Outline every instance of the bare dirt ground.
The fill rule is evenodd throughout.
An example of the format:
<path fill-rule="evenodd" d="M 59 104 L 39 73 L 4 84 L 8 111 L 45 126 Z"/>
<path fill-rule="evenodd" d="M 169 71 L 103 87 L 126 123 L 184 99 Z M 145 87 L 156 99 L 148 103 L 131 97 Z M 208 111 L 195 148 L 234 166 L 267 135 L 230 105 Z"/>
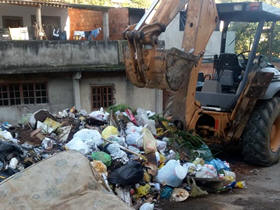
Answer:
<path fill-rule="evenodd" d="M 237 173 L 238 180 L 245 180 L 247 185 L 247 189 L 235 189 L 231 192 L 220 194 L 211 194 L 205 198 L 193 199 L 189 199 L 183 203 L 166 203 L 162 205 L 162 209 L 167 210 L 173 209 L 180 210 L 184 210 L 188 209 L 195 210 L 240 210 L 245 209 L 247 210 L 280 209 L 280 163 L 271 167 L 267 168 L 260 168 L 248 165 L 243 162 L 239 161 L 233 161 L 231 165 L 233 170 Z"/>

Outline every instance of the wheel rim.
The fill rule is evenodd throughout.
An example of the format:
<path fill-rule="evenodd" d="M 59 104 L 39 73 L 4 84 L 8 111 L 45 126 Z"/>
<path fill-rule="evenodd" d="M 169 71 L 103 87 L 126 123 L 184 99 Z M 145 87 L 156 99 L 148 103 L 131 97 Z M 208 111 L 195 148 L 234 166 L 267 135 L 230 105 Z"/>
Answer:
<path fill-rule="evenodd" d="M 277 152 L 280 146 L 280 114 L 274 122 L 272 126 L 271 132 L 270 143 L 271 150 L 274 152 Z"/>

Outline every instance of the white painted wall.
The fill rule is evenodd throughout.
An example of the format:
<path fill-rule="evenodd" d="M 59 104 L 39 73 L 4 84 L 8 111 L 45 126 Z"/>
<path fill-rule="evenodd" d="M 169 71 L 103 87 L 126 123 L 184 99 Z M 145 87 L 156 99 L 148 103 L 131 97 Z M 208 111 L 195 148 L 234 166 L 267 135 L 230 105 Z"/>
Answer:
<path fill-rule="evenodd" d="M 152 89 L 138 88 L 134 86 L 128 81 L 124 75 L 107 77 L 103 76 L 99 76 L 87 78 L 83 77 L 80 82 L 80 87 L 81 103 L 82 109 L 84 109 L 88 112 L 92 111 L 91 108 L 91 86 L 98 85 L 111 85 L 113 84 L 115 88 L 115 92 L 114 96 L 115 98 L 116 104 L 126 104 L 135 109 L 139 107 L 150 110 L 155 111 L 158 113 L 162 113 L 162 91 Z"/>
<path fill-rule="evenodd" d="M 63 110 L 67 108 L 71 108 L 74 104 L 73 94 L 72 81 L 72 77 L 65 77 L 63 78 L 53 78 L 53 77 L 48 79 L 48 95 L 49 103 L 47 104 L 28 105 L 4 106 L 0 106 L 0 122 L 8 121 L 13 124 L 18 123 L 25 116 L 30 113 L 34 113 L 36 111 L 40 109 L 46 109 L 53 113 L 56 113 Z"/>
<path fill-rule="evenodd" d="M 36 15 L 36 7 L 20 6 L 11 5 L 5 4 L 1 4 L 0 7 L 0 28 L 3 28 L 2 17 L 3 16 L 18 16 L 23 17 L 23 25 L 28 27 L 32 26 L 31 23 L 31 15 Z M 46 7 L 42 7 L 42 16 L 60 16 L 61 20 L 61 26 L 64 30 L 68 31 L 70 30 L 66 27 L 69 27 L 69 23 L 67 24 L 68 13 L 68 9 L 64 8 Z"/>
<path fill-rule="evenodd" d="M 157 112 L 158 113 L 162 113 L 162 91 L 152 89 L 138 88 L 132 85 L 126 78 L 124 74 L 117 76 L 98 76 L 98 72 L 96 76 L 82 77 L 80 81 L 81 108 L 85 110 L 89 113 L 91 112 L 91 85 L 114 85 L 115 89 L 114 96 L 116 100 L 116 104 L 126 104 L 135 109 L 139 107 Z M 59 76 L 58 78 L 50 77 L 48 80 L 48 96 L 49 102 L 48 104 L 30 105 L 4 106 L 0 106 L 0 122 L 7 121 L 13 124 L 19 122 L 23 117 L 29 113 L 33 113 L 40 109 L 46 109 L 53 113 L 56 113 L 65 109 L 74 106 L 74 101 L 73 82 L 71 76 Z"/>
<path fill-rule="evenodd" d="M 178 14 L 175 18 L 168 26 L 165 32 L 160 35 L 159 39 L 165 41 L 165 49 L 169 49 L 173 47 L 180 49 L 182 49 L 182 43 L 183 39 L 184 31 L 180 31 L 179 28 L 180 14 Z M 206 48 L 205 57 L 206 58 L 213 56 L 220 53 L 221 41 L 221 35 L 222 33 L 218 31 L 214 31 L 214 32 L 211 37 Z M 230 53 L 234 53 L 235 51 L 235 33 L 233 32 L 228 32 L 227 39 L 226 48 L 226 52 Z"/>

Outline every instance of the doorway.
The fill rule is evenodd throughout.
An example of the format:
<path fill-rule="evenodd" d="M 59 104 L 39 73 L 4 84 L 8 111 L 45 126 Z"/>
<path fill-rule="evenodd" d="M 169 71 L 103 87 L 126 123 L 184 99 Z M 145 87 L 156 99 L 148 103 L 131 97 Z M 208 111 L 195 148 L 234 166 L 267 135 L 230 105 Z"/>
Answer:
<path fill-rule="evenodd" d="M 23 27 L 23 17 L 13 16 L 2 16 L 3 28 L 14 28 Z"/>

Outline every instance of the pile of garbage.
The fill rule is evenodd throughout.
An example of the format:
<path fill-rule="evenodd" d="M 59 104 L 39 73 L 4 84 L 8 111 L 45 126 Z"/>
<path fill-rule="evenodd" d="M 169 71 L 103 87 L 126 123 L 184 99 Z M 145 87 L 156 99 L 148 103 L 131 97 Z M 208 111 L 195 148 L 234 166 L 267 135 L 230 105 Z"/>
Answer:
<path fill-rule="evenodd" d="M 196 197 L 205 196 L 209 193 L 223 192 L 237 188 L 246 188 L 245 182 L 236 182 L 236 174 L 231 171 L 229 163 L 213 157 L 209 148 L 199 136 L 181 129 L 180 123 L 174 123 L 153 112 L 139 108 L 135 111 L 124 105 L 110 107 L 106 112 L 102 109 L 88 114 L 84 111 L 79 111 L 74 108 L 65 110 L 54 115 L 45 110 L 40 110 L 21 120 L 19 124 L 14 126 L 5 121 L 0 127 L 0 182 L 32 165 L 57 153 L 67 150 L 74 150 L 80 152 L 90 160 L 92 169 L 98 174 L 99 182 L 103 184 L 107 190 L 114 193 L 130 206 L 140 210 L 154 209 L 155 205 L 159 203 L 161 199 L 167 199 L 173 202 L 181 202 L 186 200 L 190 197 Z"/>

